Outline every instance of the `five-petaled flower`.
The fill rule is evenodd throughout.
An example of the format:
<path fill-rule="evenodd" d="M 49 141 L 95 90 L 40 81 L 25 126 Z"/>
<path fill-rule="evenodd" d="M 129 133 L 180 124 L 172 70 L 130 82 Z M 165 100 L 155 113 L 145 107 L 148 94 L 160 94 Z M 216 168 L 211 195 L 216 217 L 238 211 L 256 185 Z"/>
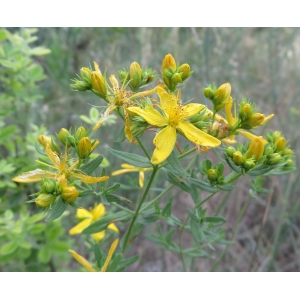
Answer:
<path fill-rule="evenodd" d="M 80 234 L 84 229 L 94 222 L 98 220 L 103 216 L 105 215 L 105 208 L 104 206 L 101 202 L 98 206 L 95 205 L 94 209 L 92 209 L 89 211 L 85 209 L 81 208 L 77 209 L 76 217 L 83 220 L 78 224 L 69 230 L 69 234 L 72 235 Z M 105 237 L 105 230 L 102 231 L 97 233 L 92 234 L 93 237 L 96 242 L 98 242 Z M 111 223 L 106 227 L 118 233 L 119 231 L 115 224 Z"/>
<path fill-rule="evenodd" d="M 206 107 L 201 104 L 191 103 L 184 106 L 180 103 L 178 97 L 174 94 L 168 94 L 166 90 L 160 87 L 157 87 L 157 92 L 160 99 L 160 103 L 159 106 L 162 111 L 162 115 L 150 105 L 146 106 L 145 109 L 134 107 L 127 108 L 127 110 L 140 116 L 149 124 L 156 127 L 163 127 L 162 131 L 159 131 L 153 141 L 153 142 L 156 147 L 151 159 L 151 163 L 156 165 L 164 161 L 171 154 L 176 142 L 176 134 L 177 130 L 183 133 L 187 139 L 198 145 L 209 147 L 215 147 L 220 145 L 220 141 L 207 133 L 197 128 L 188 121 L 187 118 L 195 114 Z"/>
<path fill-rule="evenodd" d="M 112 176 L 114 176 L 130 172 L 139 172 L 139 184 L 141 188 L 143 187 L 144 183 L 144 172 L 146 171 L 150 171 L 154 169 L 152 168 L 146 168 L 138 167 L 128 164 L 121 164 L 121 166 L 123 169 L 115 171 L 112 174 Z"/>

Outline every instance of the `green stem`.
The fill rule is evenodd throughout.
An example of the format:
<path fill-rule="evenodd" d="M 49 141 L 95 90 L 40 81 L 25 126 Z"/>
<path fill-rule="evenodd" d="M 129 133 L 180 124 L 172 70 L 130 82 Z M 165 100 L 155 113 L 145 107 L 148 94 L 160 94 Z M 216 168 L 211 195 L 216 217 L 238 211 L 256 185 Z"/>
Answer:
<path fill-rule="evenodd" d="M 234 228 L 233 232 L 231 236 L 230 241 L 233 241 L 234 238 L 241 220 L 244 215 L 250 201 L 251 197 L 249 193 L 248 196 L 245 202 L 239 215 L 235 225 Z M 213 265 L 210 271 L 215 271 L 217 267 L 218 267 L 221 260 L 227 252 L 228 249 L 230 245 L 229 243 L 224 250 L 223 250 L 221 254 L 217 260 Z"/>
<path fill-rule="evenodd" d="M 128 230 L 126 234 L 122 249 L 122 253 L 124 253 L 125 250 L 132 230 L 135 222 L 137 218 L 141 207 L 148 193 L 152 183 L 157 171 L 158 171 L 158 167 L 154 165 L 152 173 L 145 190 L 143 195 L 141 199 L 138 204 L 131 222 Z"/>
<path fill-rule="evenodd" d="M 140 146 L 143 150 L 145 154 L 149 160 L 150 162 L 151 160 L 151 159 L 147 151 L 141 141 L 139 137 L 135 137 L 138 142 Z"/>

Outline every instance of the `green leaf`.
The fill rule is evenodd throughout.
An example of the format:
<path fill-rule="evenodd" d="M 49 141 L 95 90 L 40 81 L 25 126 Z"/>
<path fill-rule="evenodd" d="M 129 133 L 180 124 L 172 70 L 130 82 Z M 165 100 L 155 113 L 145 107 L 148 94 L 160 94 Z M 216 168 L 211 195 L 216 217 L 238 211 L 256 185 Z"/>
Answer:
<path fill-rule="evenodd" d="M 163 210 L 162 210 L 161 214 L 163 217 L 167 217 L 167 218 L 171 216 L 171 212 L 172 206 L 173 197 L 169 197 L 171 198 L 169 199 L 167 204 Z"/>
<path fill-rule="evenodd" d="M 88 189 L 84 190 L 79 192 L 79 196 L 77 197 L 84 197 L 95 193 L 93 192 L 95 191 Z"/>
<path fill-rule="evenodd" d="M 58 197 L 56 201 L 53 203 L 54 205 L 53 209 L 50 208 L 49 210 L 49 214 L 47 218 L 46 217 L 46 221 L 51 221 L 56 219 L 62 215 L 65 210 L 67 206 L 67 202 L 64 201 L 60 198 L 62 197 Z"/>
<path fill-rule="evenodd" d="M 225 159 L 228 164 L 236 173 L 241 174 L 242 172 L 242 170 L 240 166 L 235 165 L 235 164 L 229 157 L 225 156 Z"/>
<path fill-rule="evenodd" d="M 31 249 L 32 246 L 30 242 L 23 240 L 21 241 L 19 241 L 18 244 L 19 247 L 25 249 Z"/>
<path fill-rule="evenodd" d="M 283 167 L 275 169 L 267 173 L 266 176 L 273 175 L 280 175 L 287 174 L 291 172 L 293 172 L 298 169 L 297 168 L 292 166 L 287 166 L 289 167 Z"/>
<path fill-rule="evenodd" d="M 229 191 L 233 190 L 235 187 L 234 185 L 217 185 L 217 186 L 220 190 Z"/>
<path fill-rule="evenodd" d="M 101 268 L 101 261 L 102 257 L 99 245 L 98 243 L 95 243 L 93 247 L 93 249 L 94 253 L 98 268 Z"/>
<path fill-rule="evenodd" d="M 8 125 L 10 126 L 6 126 L 6 127 L 1 129 L 0 134 L 0 144 L 1 142 L 6 140 L 10 137 L 16 133 L 17 127 L 13 125 Z"/>
<path fill-rule="evenodd" d="M 205 175 L 210 168 L 211 170 L 212 165 L 211 161 L 208 159 L 207 159 L 203 161 L 202 166 L 202 171 Z"/>
<path fill-rule="evenodd" d="M 84 115 L 80 115 L 80 119 L 89 124 L 92 124 L 93 123 L 88 117 Z"/>
<path fill-rule="evenodd" d="M 119 221 L 128 217 L 130 215 L 126 212 L 122 211 L 112 214 L 109 214 L 102 217 L 98 220 L 94 222 L 82 231 L 82 233 L 87 234 L 91 234 L 99 232 L 105 229 L 110 224 L 108 223 L 113 223 Z"/>
<path fill-rule="evenodd" d="M 42 263 L 48 263 L 51 258 L 52 251 L 51 253 L 51 251 L 47 246 L 42 248 L 41 249 L 38 254 L 38 260 Z"/>
<path fill-rule="evenodd" d="M 165 168 L 162 168 L 166 177 L 167 180 L 171 183 L 177 186 L 183 190 L 189 193 L 190 193 L 190 189 L 189 186 L 178 177 Z"/>
<path fill-rule="evenodd" d="M 46 55 L 52 52 L 50 51 L 52 50 L 42 47 L 36 47 L 31 49 L 30 48 L 29 54 L 32 55 L 40 56 L 42 55 Z"/>
<path fill-rule="evenodd" d="M 203 232 L 202 227 L 199 221 L 198 221 L 193 218 L 191 218 L 190 223 L 191 232 L 196 242 L 196 243 L 200 243 L 204 240 L 205 236 Z"/>
<path fill-rule="evenodd" d="M 108 194 L 110 194 L 117 190 L 120 186 L 120 184 L 118 183 L 116 184 L 115 184 L 112 186 L 106 189 L 104 193 L 107 195 Z"/>
<path fill-rule="evenodd" d="M 200 180 L 192 178 L 190 178 L 189 177 L 188 182 L 194 185 L 203 190 L 205 190 L 209 192 L 214 193 L 218 191 L 218 188 L 215 186 L 211 186 L 210 184 Z"/>
<path fill-rule="evenodd" d="M 105 195 L 108 202 L 120 202 L 118 201 L 124 202 L 131 203 L 133 202 L 128 199 L 124 197 L 114 194 L 107 194 Z"/>
<path fill-rule="evenodd" d="M 108 267 L 107 268 L 106 272 L 115 272 L 119 264 L 119 263 L 122 259 L 122 255 L 123 254 L 120 253 L 116 254 L 110 262 Z"/>
<path fill-rule="evenodd" d="M 212 216 L 210 217 L 205 217 L 201 220 L 203 220 L 203 222 L 212 223 L 218 223 L 222 224 L 226 222 L 226 219 L 225 219 L 221 217 L 216 216 Z"/>
<path fill-rule="evenodd" d="M 247 172 L 248 175 L 253 176 L 257 176 L 262 175 L 268 172 L 273 169 L 274 169 L 274 166 L 262 165 L 255 167 Z"/>
<path fill-rule="evenodd" d="M 69 246 L 67 242 L 62 241 L 58 241 L 54 243 L 49 246 L 49 248 L 53 251 L 58 252 L 62 252 L 62 253 L 66 252 L 69 248 Z"/>
<path fill-rule="evenodd" d="M 7 31 L 4 29 L 0 29 L 0 41 L 2 41 L 6 39 L 7 37 Z"/>
<path fill-rule="evenodd" d="M 167 161 L 169 164 L 174 170 L 177 174 L 178 175 L 188 175 L 188 173 L 183 169 L 179 160 L 177 156 L 177 151 L 174 149 L 171 154 L 167 159 Z M 168 166 L 165 167 L 168 168 Z"/>
<path fill-rule="evenodd" d="M 201 249 L 197 249 L 193 248 L 195 249 L 188 249 L 184 250 L 184 252 L 183 253 L 188 256 L 193 257 L 205 257 L 213 259 L 215 257 L 211 255 L 207 252 Z"/>
<path fill-rule="evenodd" d="M 99 155 L 99 156 L 85 164 L 80 167 L 80 170 L 86 174 L 89 175 L 100 165 L 103 160 L 103 156 L 101 155 Z"/>
<path fill-rule="evenodd" d="M 0 251 L 0 255 L 7 255 L 12 253 L 18 248 L 18 244 L 17 241 L 11 241 L 1 246 Z"/>
<path fill-rule="evenodd" d="M 117 272 L 119 270 L 122 268 L 125 268 L 130 265 L 131 265 L 136 262 L 139 258 L 139 255 L 135 255 L 135 256 L 125 259 L 120 262 L 118 267 L 120 268 L 118 270 L 117 268 Z"/>
<path fill-rule="evenodd" d="M 130 164 L 134 166 L 146 168 L 148 167 L 152 167 L 152 165 L 147 158 L 141 156 L 136 154 L 119 151 L 115 150 L 111 148 L 107 147 L 107 150 L 113 155 Z"/>

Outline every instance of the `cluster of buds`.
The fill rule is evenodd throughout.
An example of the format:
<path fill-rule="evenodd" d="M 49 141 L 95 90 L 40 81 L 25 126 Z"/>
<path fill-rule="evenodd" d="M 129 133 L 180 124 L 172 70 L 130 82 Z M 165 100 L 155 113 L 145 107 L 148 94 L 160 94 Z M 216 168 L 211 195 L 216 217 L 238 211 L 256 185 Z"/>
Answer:
<path fill-rule="evenodd" d="M 268 116 L 269 117 L 265 117 L 265 115 L 257 112 L 255 112 L 255 104 L 251 103 L 245 98 L 243 98 L 240 104 L 240 106 L 238 114 L 240 121 L 240 128 L 249 130 L 257 127 L 264 124 L 267 121 L 273 117 L 273 114 Z"/>
<path fill-rule="evenodd" d="M 203 130 L 207 128 L 211 121 L 213 116 L 213 113 L 209 110 L 205 108 L 206 109 L 203 109 L 199 112 L 189 117 L 188 121 L 196 127 L 200 129 L 201 130 Z"/>
<path fill-rule="evenodd" d="M 224 184 L 224 165 L 223 163 L 219 163 L 214 166 L 213 167 L 211 161 L 207 159 L 208 160 L 204 160 L 202 164 L 202 171 L 207 177 L 207 178 L 211 185 L 220 185 Z"/>
<path fill-rule="evenodd" d="M 212 101 L 214 113 L 215 113 L 221 110 L 225 105 L 229 103 L 231 96 L 230 97 L 231 91 L 231 87 L 230 83 L 225 83 L 218 88 L 217 89 L 215 85 L 207 85 L 209 86 L 203 89 L 204 96 L 208 99 Z"/>
<path fill-rule="evenodd" d="M 178 67 L 174 58 L 171 54 L 167 54 L 164 59 L 162 63 L 162 74 L 163 80 L 165 84 L 171 92 L 175 92 L 177 84 L 183 83 L 183 82 L 194 72 L 190 70 L 190 66 L 186 63 L 182 64 Z"/>
<path fill-rule="evenodd" d="M 156 77 L 153 72 L 152 69 L 148 68 L 141 68 L 141 67 L 138 62 L 134 62 L 130 65 L 129 70 L 119 70 L 118 73 L 119 78 L 122 83 L 128 84 L 128 85 L 133 92 L 136 92 L 140 88 L 152 82 L 155 77 Z"/>
<path fill-rule="evenodd" d="M 76 149 L 78 156 L 80 159 L 84 159 L 88 158 L 94 149 L 99 143 L 99 141 L 94 139 L 93 143 L 88 136 L 88 133 L 85 128 L 81 126 L 76 131 L 74 135 L 71 134 L 68 129 L 62 128 L 57 135 L 59 140 L 67 147 L 73 147 Z"/>
<path fill-rule="evenodd" d="M 106 75 L 101 73 L 99 66 L 95 61 L 94 63 L 94 69 L 96 70 L 89 69 L 91 68 L 84 67 L 80 69 L 80 74 L 79 79 L 74 79 L 72 80 L 73 84 L 69 85 L 75 90 L 80 91 L 84 91 L 91 90 L 96 94 L 102 98 L 105 99 L 107 94 L 107 86 Z"/>

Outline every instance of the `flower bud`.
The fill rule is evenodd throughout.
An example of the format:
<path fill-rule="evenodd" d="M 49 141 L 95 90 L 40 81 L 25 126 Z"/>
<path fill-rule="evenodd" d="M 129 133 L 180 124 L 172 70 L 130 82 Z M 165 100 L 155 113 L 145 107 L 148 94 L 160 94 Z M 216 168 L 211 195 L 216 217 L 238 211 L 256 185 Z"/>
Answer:
<path fill-rule="evenodd" d="M 74 80 L 72 81 L 75 83 L 71 84 L 70 83 L 70 87 L 74 89 L 74 90 L 83 91 L 89 90 L 92 87 L 84 81 Z"/>
<path fill-rule="evenodd" d="M 72 202 L 73 201 L 79 196 L 79 192 L 77 190 L 75 186 L 68 186 L 64 188 L 63 187 L 62 194 L 62 199 L 68 202 Z"/>
<path fill-rule="evenodd" d="M 83 137 L 86 137 L 87 135 L 87 133 L 84 127 L 82 126 L 80 126 L 77 130 L 75 134 L 74 133 L 74 137 L 77 141 L 79 140 Z"/>
<path fill-rule="evenodd" d="M 230 83 L 225 83 L 218 88 L 214 94 L 213 101 L 215 105 L 217 105 L 227 101 L 228 100 L 229 100 L 230 95 L 231 91 L 231 87 Z"/>
<path fill-rule="evenodd" d="M 90 155 L 92 146 L 91 143 L 90 139 L 87 137 L 82 137 L 79 141 L 77 147 L 77 151 L 79 158 L 84 159 L 88 157 Z"/>
<path fill-rule="evenodd" d="M 170 71 L 171 71 L 171 68 L 174 72 L 176 69 L 176 62 L 174 58 L 171 54 L 167 54 L 164 59 L 162 65 L 162 70 L 163 72 L 165 68 L 166 69 Z"/>
<path fill-rule="evenodd" d="M 257 137 L 252 140 L 250 144 L 247 152 L 245 156 L 247 157 L 245 158 L 250 158 L 254 157 L 255 162 L 256 161 L 260 159 L 264 152 L 264 142 L 263 138 L 259 137 Z"/>
<path fill-rule="evenodd" d="M 283 156 L 288 156 L 293 154 L 293 151 L 290 149 L 284 149 L 282 153 Z"/>
<path fill-rule="evenodd" d="M 273 140 L 276 141 L 280 136 L 281 138 L 281 132 L 279 131 L 275 131 L 272 136 Z"/>
<path fill-rule="evenodd" d="M 119 70 L 121 71 L 118 71 L 118 75 L 120 80 L 122 83 L 126 80 L 126 83 L 129 79 L 128 72 L 123 70 Z"/>
<path fill-rule="evenodd" d="M 47 136 L 43 135 L 40 135 L 38 138 L 38 142 L 44 147 L 46 147 L 47 144 L 49 144 L 51 149 L 51 138 Z"/>
<path fill-rule="evenodd" d="M 218 170 L 213 169 L 209 169 L 207 172 L 208 179 L 213 182 L 217 180 L 219 175 L 217 171 Z"/>
<path fill-rule="evenodd" d="M 292 166 L 294 163 L 292 159 L 288 159 L 286 162 L 285 166 Z"/>
<path fill-rule="evenodd" d="M 35 204 L 36 202 L 37 206 L 42 207 L 47 207 L 56 199 L 56 195 L 49 194 L 44 193 L 40 194 L 35 200 Z"/>
<path fill-rule="evenodd" d="M 245 162 L 245 158 L 241 152 L 240 151 L 236 151 L 233 155 L 233 159 L 232 157 L 234 163 L 239 166 L 240 166 Z"/>
<path fill-rule="evenodd" d="M 61 129 L 58 134 L 58 138 L 61 142 L 62 143 L 66 146 L 70 146 L 70 142 L 68 140 L 69 135 L 70 137 L 70 132 L 65 128 L 61 128 Z"/>
<path fill-rule="evenodd" d="M 286 141 L 284 137 L 280 137 L 278 138 L 277 138 L 274 144 L 276 151 L 278 151 L 278 152 L 283 150 L 284 149 L 286 145 Z"/>
<path fill-rule="evenodd" d="M 274 153 L 272 154 L 267 157 L 266 164 L 270 165 L 274 165 L 279 163 L 280 162 L 282 158 L 280 154 L 276 153 Z"/>
<path fill-rule="evenodd" d="M 174 73 L 171 78 L 172 81 L 175 85 L 182 82 L 182 79 L 180 73 Z"/>
<path fill-rule="evenodd" d="M 101 94 L 101 95 L 106 96 L 107 94 L 106 81 L 104 77 L 98 72 L 97 71 L 93 71 L 91 75 L 91 78 L 92 88 Z"/>
<path fill-rule="evenodd" d="M 274 153 L 274 151 L 273 146 L 269 144 L 269 145 L 266 146 L 264 152 L 265 155 L 269 155 Z"/>
<path fill-rule="evenodd" d="M 234 153 L 236 152 L 236 149 L 234 147 L 230 146 L 228 147 L 227 147 L 225 152 L 228 157 L 232 158 Z"/>
<path fill-rule="evenodd" d="M 243 165 L 246 170 L 250 170 L 251 169 L 255 166 L 255 162 L 252 158 L 248 158 L 247 160 L 246 158 L 244 165 Z"/>
<path fill-rule="evenodd" d="M 203 92 L 205 97 L 211 100 L 213 100 L 214 94 L 214 93 L 210 87 L 208 87 L 204 89 Z"/>
<path fill-rule="evenodd" d="M 250 128 L 258 126 L 263 123 L 265 117 L 264 114 L 256 113 L 254 113 L 250 118 L 243 122 L 243 125 L 250 125 Z"/>
<path fill-rule="evenodd" d="M 243 121 L 244 121 L 250 118 L 252 113 L 252 109 L 250 104 L 248 103 L 246 103 L 246 104 L 242 106 L 239 112 L 239 118 Z"/>
<path fill-rule="evenodd" d="M 45 178 L 44 180 L 43 178 L 42 190 L 48 194 L 53 192 L 56 186 L 56 182 L 53 180 L 52 180 Z"/>
<path fill-rule="evenodd" d="M 129 72 L 130 74 L 130 85 L 134 91 L 138 89 L 140 87 L 142 80 L 142 70 L 140 66 L 137 62 L 133 62 L 130 66 Z"/>
<path fill-rule="evenodd" d="M 182 81 L 184 81 L 189 77 L 191 73 L 190 70 L 190 66 L 187 64 L 182 64 L 180 67 L 179 65 L 178 72 L 182 73 L 181 77 Z"/>
<path fill-rule="evenodd" d="M 82 80 L 88 84 L 90 87 L 91 85 L 91 74 L 93 72 L 89 69 L 85 67 L 84 67 L 80 69 L 80 72 Z"/>

